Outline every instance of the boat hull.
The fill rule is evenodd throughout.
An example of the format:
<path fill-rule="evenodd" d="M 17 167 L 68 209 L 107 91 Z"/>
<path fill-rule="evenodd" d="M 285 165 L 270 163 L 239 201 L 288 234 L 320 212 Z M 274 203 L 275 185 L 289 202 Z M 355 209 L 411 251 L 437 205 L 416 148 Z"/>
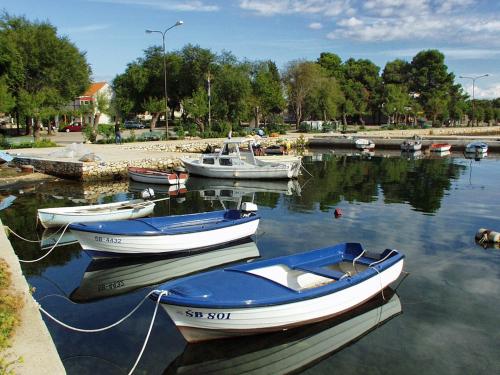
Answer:
<path fill-rule="evenodd" d="M 410 152 L 417 151 L 421 150 L 422 144 L 420 143 L 413 143 L 409 142 L 411 143 L 404 143 L 400 145 L 401 149 L 401 151 L 405 151 Z"/>
<path fill-rule="evenodd" d="M 290 303 L 268 306 L 240 308 L 205 308 L 175 305 L 163 303 L 163 307 L 188 342 L 196 342 L 229 337 L 284 330 L 324 320 L 343 313 L 362 304 L 380 292 L 399 277 L 403 268 L 404 260 L 402 259 L 378 274 L 350 287 L 322 296 Z"/>
<path fill-rule="evenodd" d="M 171 173 L 159 171 L 152 170 L 144 168 L 128 168 L 128 174 L 129 178 L 135 181 L 139 182 L 155 184 L 165 184 L 169 185 L 184 184 L 187 179 L 187 174 L 183 173 Z"/>
<path fill-rule="evenodd" d="M 432 144 L 430 147 L 430 151 L 433 152 L 443 153 L 444 152 L 450 151 L 451 147 L 451 145 L 449 144 Z"/>
<path fill-rule="evenodd" d="M 300 163 L 280 163 L 258 166 L 243 166 L 239 167 L 233 166 L 217 166 L 200 164 L 199 162 L 182 159 L 184 164 L 189 173 L 206 177 L 216 178 L 237 179 L 289 179 L 298 177 L 300 170 Z"/>
<path fill-rule="evenodd" d="M 101 205 L 81 206 L 62 208 L 38 209 L 38 219 L 44 228 L 60 227 L 71 223 L 78 222 L 110 221 L 119 220 L 126 220 L 144 217 L 153 214 L 155 203 L 145 201 L 144 204 L 137 205 L 133 202 L 129 203 L 131 207 L 123 209 L 121 207 L 126 207 L 129 201 Z"/>
<path fill-rule="evenodd" d="M 71 231 L 78 240 L 83 249 L 94 257 L 102 257 L 136 255 L 145 256 L 190 251 L 208 248 L 239 240 L 253 235 L 256 231 L 259 223 L 259 219 L 253 220 L 230 226 L 209 230 L 178 234 L 163 234 L 149 236 L 139 235 L 126 235 L 106 234 L 76 230 L 71 227 Z"/>

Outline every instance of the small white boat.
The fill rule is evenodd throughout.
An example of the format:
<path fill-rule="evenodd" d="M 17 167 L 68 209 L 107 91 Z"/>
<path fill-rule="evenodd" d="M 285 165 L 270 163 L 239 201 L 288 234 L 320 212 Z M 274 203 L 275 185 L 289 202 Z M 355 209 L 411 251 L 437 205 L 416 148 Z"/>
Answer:
<path fill-rule="evenodd" d="M 415 135 L 414 139 L 406 140 L 400 145 L 401 151 L 412 152 L 421 150 L 422 146 L 422 143 L 420 137 L 416 136 Z"/>
<path fill-rule="evenodd" d="M 468 144 L 467 143 L 465 150 L 466 153 L 471 153 L 482 154 L 487 153 L 488 149 L 488 144 L 487 144 L 484 142 L 473 142 Z"/>
<path fill-rule="evenodd" d="M 46 228 L 42 234 L 42 237 L 40 245 L 41 249 L 47 249 L 51 248 L 57 244 L 57 247 L 65 246 L 74 244 L 78 243 L 77 239 L 72 235 L 70 231 L 65 231 L 61 238 L 61 230 L 52 229 Z"/>
<path fill-rule="evenodd" d="M 134 167 L 128 166 L 128 174 L 129 178 L 135 181 L 146 183 L 155 184 L 166 184 L 170 185 L 185 184 L 189 174 L 182 172 L 162 171 L 146 168 Z"/>
<path fill-rule="evenodd" d="M 46 228 L 62 226 L 72 223 L 81 222 L 108 221 L 133 219 L 151 215 L 154 209 L 155 203 L 153 202 L 137 199 L 132 200 L 103 204 L 80 206 L 50 208 L 38 209 L 38 219 L 42 225 Z"/>
<path fill-rule="evenodd" d="M 163 307 L 188 342 L 195 342 L 227 337 L 285 330 L 324 320 L 348 311 L 372 298 L 400 276 L 403 268 L 404 256 L 395 250 L 387 249 L 381 253 L 366 252 L 359 243 L 346 243 L 322 249 L 249 263 L 203 273 L 162 284 L 150 297 L 156 300 L 161 291 L 168 293 L 159 297 Z"/>
<path fill-rule="evenodd" d="M 141 219 L 83 223 L 72 223 L 69 228 L 84 250 L 94 257 L 124 256 L 129 255 L 142 256 L 157 255 L 207 249 L 249 237 L 256 232 L 260 218 L 255 204 L 244 202 L 239 210 L 225 210 L 183 215 L 156 217 Z"/>
<path fill-rule="evenodd" d="M 186 168 L 189 173 L 206 177 L 221 178 L 252 179 L 284 179 L 297 178 L 299 174 L 301 166 L 301 161 L 266 161 L 256 158 L 253 151 L 253 139 L 226 139 L 222 148 L 218 153 L 208 154 L 202 154 L 199 159 L 195 159 L 181 158 Z M 242 151 L 243 146 L 247 146 L 249 148 Z"/>
<path fill-rule="evenodd" d="M 301 372 L 306 369 L 317 364 L 343 348 L 353 344 L 358 340 L 402 313 L 402 307 L 399 297 L 389 288 L 385 288 L 384 296 L 380 295 L 351 311 L 329 320 L 298 329 L 294 329 L 274 334 L 213 341 L 208 346 L 204 343 L 198 344 L 188 344 L 181 355 L 170 364 L 163 374 L 182 374 L 186 375 L 203 374 L 219 375 L 228 374 L 251 374 L 256 375 L 263 374 L 282 375 Z"/>
<path fill-rule="evenodd" d="M 430 145 L 429 150 L 432 152 L 440 153 L 449 152 L 452 146 L 450 144 L 446 143 L 434 143 Z"/>
<path fill-rule="evenodd" d="M 375 144 L 372 140 L 360 138 L 355 140 L 355 146 L 357 149 L 366 150 L 370 150 L 375 148 Z"/>
<path fill-rule="evenodd" d="M 73 302 L 84 303 L 122 294 L 150 285 L 156 284 L 217 266 L 259 257 L 259 251 L 254 241 L 249 238 L 236 243 L 210 251 L 180 256 L 145 258 L 136 259 L 124 258 L 93 259 L 86 269 L 79 286 L 71 293 L 70 298 Z"/>

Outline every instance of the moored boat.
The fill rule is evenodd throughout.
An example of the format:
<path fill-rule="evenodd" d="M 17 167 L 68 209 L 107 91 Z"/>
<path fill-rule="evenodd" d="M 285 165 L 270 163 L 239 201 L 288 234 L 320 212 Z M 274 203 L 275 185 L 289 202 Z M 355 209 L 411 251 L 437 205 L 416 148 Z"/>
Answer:
<path fill-rule="evenodd" d="M 183 184 L 187 181 L 188 174 L 184 172 L 167 171 L 163 171 L 146 168 L 128 166 L 128 174 L 129 178 L 135 181 L 146 183 L 159 184 L 168 184 L 170 185 Z"/>
<path fill-rule="evenodd" d="M 421 150 L 422 144 L 420 137 L 416 136 L 412 139 L 408 140 L 406 140 L 400 145 L 401 151 L 412 152 Z"/>
<path fill-rule="evenodd" d="M 465 150 L 466 153 L 471 153 L 482 154 L 487 153 L 488 149 L 488 144 L 487 144 L 484 142 L 473 142 L 468 144 L 467 143 Z"/>
<path fill-rule="evenodd" d="M 183 215 L 156 217 L 141 219 L 71 224 L 69 228 L 80 244 L 90 255 L 97 257 L 134 255 L 139 256 L 157 255 L 162 254 L 204 249 L 228 243 L 251 236 L 256 232 L 260 217 L 256 212 L 256 205 L 249 203 L 244 203 L 240 210 L 225 210 Z"/>
<path fill-rule="evenodd" d="M 61 226 L 77 222 L 81 223 L 85 222 L 102 221 L 122 220 L 133 219 L 151 215 L 154 209 L 155 203 L 140 199 L 103 204 L 79 206 L 50 208 L 37 209 L 38 219 L 43 227 L 47 228 Z"/>
<path fill-rule="evenodd" d="M 450 150 L 452 146 L 448 143 L 434 143 L 429 146 L 429 150 L 432 152 L 436 152 L 441 153 L 450 151 Z"/>
<path fill-rule="evenodd" d="M 252 179 L 284 179 L 297 178 L 299 174 L 301 166 L 301 160 L 297 159 L 290 161 L 266 161 L 258 159 L 254 154 L 253 149 L 253 139 L 226 139 L 222 148 L 218 153 L 204 154 L 198 159 L 181 158 L 181 159 L 189 173 L 206 177 L 221 178 Z M 248 151 L 241 150 L 242 146 L 248 146 Z"/>
<path fill-rule="evenodd" d="M 355 146 L 357 149 L 366 150 L 370 150 L 375 148 L 375 144 L 372 140 L 360 138 L 355 140 Z"/>
<path fill-rule="evenodd" d="M 156 299 L 161 291 L 168 292 L 159 298 L 163 307 L 188 342 L 196 342 L 218 338 L 283 330 L 323 320 L 345 312 L 367 301 L 397 279 L 402 272 L 404 256 L 396 250 L 387 249 L 381 253 L 370 253 L 365 251 L 359 243 L 345 243 L 323 249 L 235 266 L 199 274 L 163 284 L 158 287 L 158 291 L 150 297 Z"/>

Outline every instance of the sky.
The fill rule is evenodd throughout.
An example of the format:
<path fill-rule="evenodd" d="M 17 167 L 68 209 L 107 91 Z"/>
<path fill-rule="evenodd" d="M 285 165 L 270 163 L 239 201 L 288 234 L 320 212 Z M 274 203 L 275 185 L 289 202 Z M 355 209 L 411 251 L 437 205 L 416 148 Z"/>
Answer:
<path fill-rule="evenodd" d="M 15 16 L 24 16 L 30 20 L 48 21 L 58 29 L 58 34 L 69 38 L 80 50 L 85 51 L 96 81 L 109 81 L 125 71 L 127 64 L 142 56 L 145 49 L 153 45 L 161 45 L 161 34 L 146 34 L 145 29 L 164 30 L 181 20 L 185 23 L 168 31 L 166 35 L 166 50 L 176 51 L 189 43 L 210 49 L 214 52 L 229 51 L 239 58 L 253 61 L 272 59 L 282 70 L 289 61 L 299 59 L 316 60 L 322 51 L 336 53 L 344 60 L 352 57 L 356 59 L 370 59 L 382 69 L 387 62 L 399 58 L 410 61 L 419 50 L 438 49 L 445 54 L 447 66 L 468 93 L 472 95 L 472 79 L 462 79 L 458 76 L 474 77 L 489 74 L 475 81 L 475 98 L 500 98 L 500 0 L 0 0 L 0 10 Z"/>

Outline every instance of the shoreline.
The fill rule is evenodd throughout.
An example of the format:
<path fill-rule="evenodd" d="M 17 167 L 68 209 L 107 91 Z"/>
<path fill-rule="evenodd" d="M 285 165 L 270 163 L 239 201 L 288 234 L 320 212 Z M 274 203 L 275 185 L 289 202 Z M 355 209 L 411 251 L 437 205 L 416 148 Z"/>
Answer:
<path fill-rule="evenodd" d="M 5 229 L 0 219 L 0 244 L 1 252 L 0 256 L 8 263 L 11 274 L 12 291 L 20 295 L 23 300 L 24 304 L 20 312 L 20 323 L 13 335 L 11 341 L 11 347 L 5 351 L 23 358 L 23 362 L 14 365 L 12 369 L 17 375 L 28 375 L 40 373 L 57 375 L 66 373 L 65 369 L 60 358 L 52 338 L 38 308 L 38 304 L 33 298 L 29 290 L 29 285 L 21 270 L 19 260 L 12 247 L 12 246 L 5 233 Z"/>
<path fill-rule="evenodd" d="M 180 157 L 198 155 L 210 145 L 220 147 L 225 138 L 211 138 L 127 143 L 118 145 L 112 144 L 77 144 L 77 148 L 80 154 L 76 158 L 69 148 L 21 149 L 8 150 L 15 158 L 14 162 L 17 166 L 26 165 L 33 165 L 36 171 L 61 178 L 80 181 L 99 181 L 120 180 L 126 178 L 128 166 L 132 166 L 159 169 L 171 168 L 181 164 Z M 373 139 L 376 144 L 376 149 L 386 149 L 391 150 L 398 149 L 401 141 L 419 135 L 425 148 L 434 140 L 445 141 L 453 145 L 452 150 L 463 150 L 469 141 L 482 139 L 490 143 L 490 151 L 500 151 L 500 126 L 487 126 L 489 127 L 412 129 L 404 130 L 365 130 L 347 134 L 335 133 L 290 133 L 272 138 L 261 138 L 256 140 L 264 147 L 282 142 L 295 143 L 299 137 L 303 137 L 311 148 L 315 147 L 328 148 L 336 147 L 341 148 L 355 148 L 353 139 L 362 137 Z M 78 161 L 82 153 L 90 153 L 97 156 L 99 160 L 88 162 Z M 499 135 L 481 135 L 484 133 L 495 133 Z M 478 132 L 480 135 L 470 135 Z"/>

